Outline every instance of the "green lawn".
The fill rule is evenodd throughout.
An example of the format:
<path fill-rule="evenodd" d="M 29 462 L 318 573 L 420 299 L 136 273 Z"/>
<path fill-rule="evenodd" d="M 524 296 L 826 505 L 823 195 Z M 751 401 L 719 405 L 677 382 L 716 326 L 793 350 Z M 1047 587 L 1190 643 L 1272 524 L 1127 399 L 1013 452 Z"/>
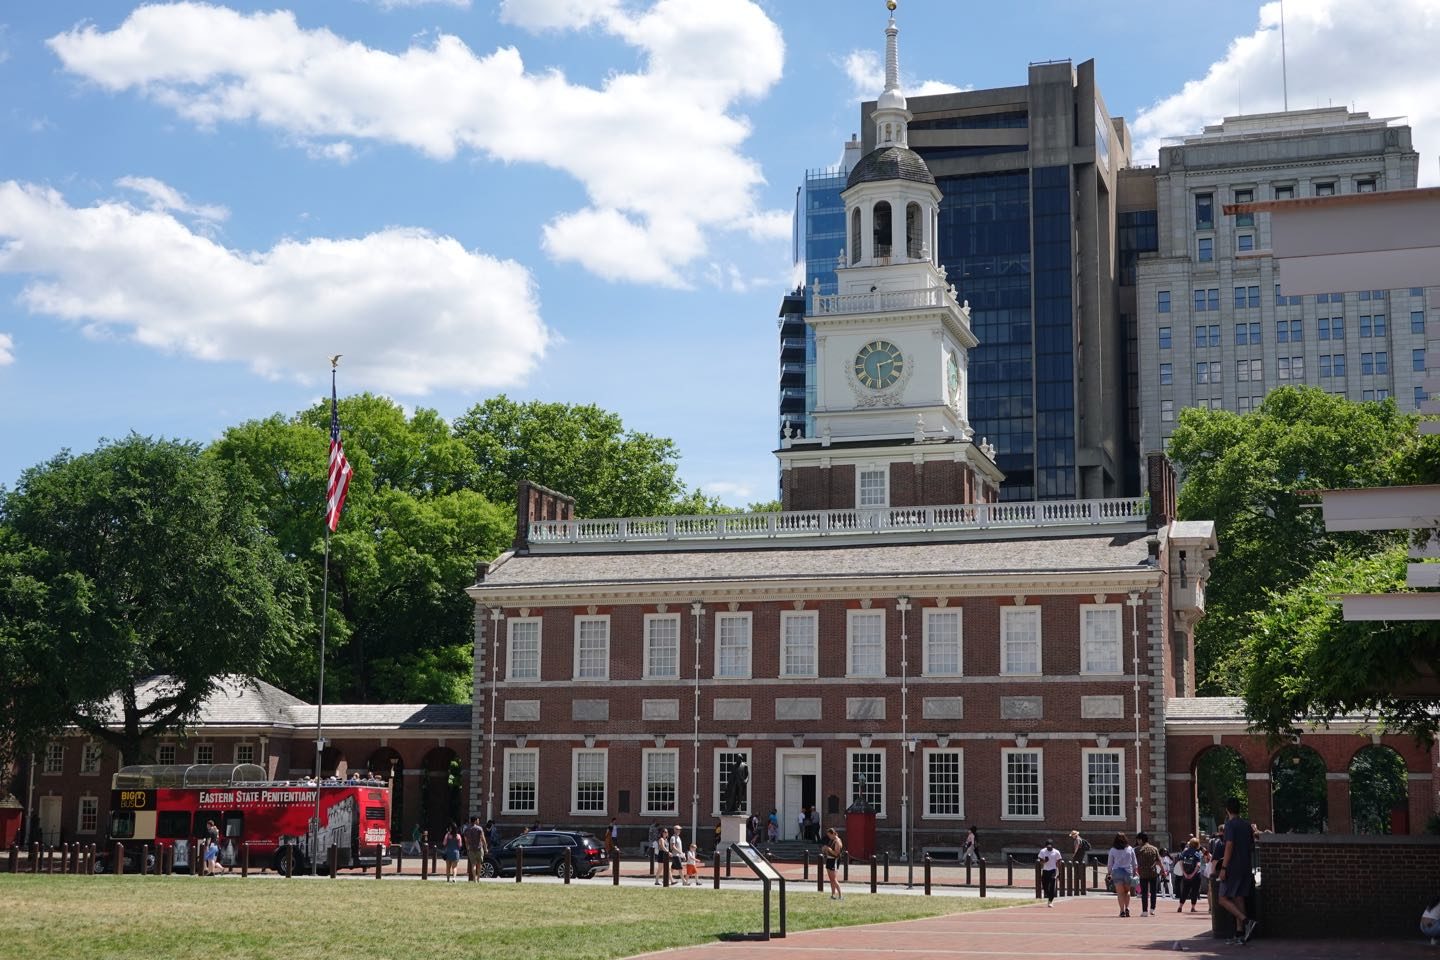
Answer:
<path fill-rule="evenodd" d="M 307 957 L 442 960 L 491 956 L 506 960 L 611 958 L 712 941 L 724 934 L 760 930 L 762 902 L 758 890 L 662 889 L 582 883 L 572 885 L 496 882 L 479 884 L 405 881 L 161 878 L 0 875 L 0 943 L 22 960 L 217 958 L 248 960 Z M 841 903 L 793 883 L 786 896 L 790 931 L 907 919 L 1014 904 L 970 898 L 852 894 Z"/>

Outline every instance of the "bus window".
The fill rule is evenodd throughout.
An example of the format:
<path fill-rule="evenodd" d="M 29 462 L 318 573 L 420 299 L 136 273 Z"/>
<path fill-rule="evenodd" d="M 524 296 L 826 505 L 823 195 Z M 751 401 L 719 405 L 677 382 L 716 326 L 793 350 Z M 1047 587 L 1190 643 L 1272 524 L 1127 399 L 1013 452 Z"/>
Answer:
<path fill-rule="evenodd" d="M 183 811 L 162 811 L 157 814 L 156 833 L 157 839 L 182 839 L 187 837 L 190 825 L 190 813 Z"/>
<path fill-rule="evenodd" d="M 224 820 L 222 828 L 222 835 L 226 837 L 240 837 L 243 833 L 243 813 L 239 811 L 228 811 L 224 816 Z"/>
<path fill-rule="evenodd" d="M 196 837 L 205 837 L 207 834 L 207 824 L 212 821 L 218 824 L 222 819 L 221 812 L 213 810 L 198 810 L 194 817 L 194 831 L 193 835 Z"/>
<path fill-rule="evenodd" d="M 385 809 L 378 806 L 367 806 L 365 809 L 365 819 L 368 821 L 382 821 L 387 819 Z"/>
<path fill-rule="evenodd" d="M 135 814 L 133 810 L 119 810 L 112 813 L 110 829 L 110 836 L 114 839 L 127 839 L 134 836 L 135 826 Z"/>

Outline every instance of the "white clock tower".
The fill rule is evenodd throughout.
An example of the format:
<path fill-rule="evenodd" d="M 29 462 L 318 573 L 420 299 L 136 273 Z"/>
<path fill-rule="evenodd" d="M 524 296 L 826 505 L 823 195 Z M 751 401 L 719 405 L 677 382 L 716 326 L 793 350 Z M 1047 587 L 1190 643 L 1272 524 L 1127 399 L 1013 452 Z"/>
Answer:
<path fill-rule="evenodd" d="M 909 111 L 899 83 L 897 28 L 893 13 L 886 28 L 886 83 L 873 114 L 876 147 L 851 170 L 844 193 L 847 241 L 837 266 L 838 293 L 827 297 L 814 292 L 807 322 L 814 331 L 817 380 L 813 437 L 782 440 L 781 458 L 786 506 L 795 509 L 936 504 L 922 480 L 897 483 L 891 464 L 903 462 L 922 474 L 926 460 L 961 461 L 973 476 L 959 486 L 966 499 L 956 498 L 953 483 L 929 484 L 945 504 L 990 499 L 1002 476 L 993 461 L 993 448 L 976 444 L 968 418 L 968 351 L 978 343 L 969 326 L 969 312 L 939 264 L 936 240 L 941 193 L 922 158 L 908 147 Z M 812 465 L 818 468 L 853 467 L 857 478 L 853 505 L 833 476 L 826 477 L 824 496 L 811 496 L 804 492 L 818 481 L 804 470 Z M 882 499 L 876 472 L 886 473 Z M 921 492 L 897 497 L 901 488 Z"/>

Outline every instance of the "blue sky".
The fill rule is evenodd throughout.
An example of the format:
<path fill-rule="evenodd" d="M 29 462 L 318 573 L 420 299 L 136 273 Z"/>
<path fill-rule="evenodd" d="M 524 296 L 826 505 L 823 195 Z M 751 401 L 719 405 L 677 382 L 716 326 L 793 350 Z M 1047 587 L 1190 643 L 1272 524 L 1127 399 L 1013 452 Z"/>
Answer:
<path fill-rule="evenodd" d="M 875 95 L 885 16 L 883 0 L 352 0 L 220 5 L 53 0 L 0 6 L 0 484 L 66 447 L 80 452 L 127 432 L 210 440 L 232 423 L 305 407 L 326 390 L 326 354 L 342 352 L 341 393 L 371 389 L 454 417 L 489 395 L 597 404 L 620 413 L 630 428 L 675 438 L 685 481 L 738 504 L 775 495 L 776 309 L 791 281 L 790 212 L 803 170 L 833 164 L 858 122 L 858 99 Z M 901 74 L 907 90 L 1020 85 L 1030 60 L 1094 58 L 1110 113 L 1130 119 L 1142 162 L 1165 136 L 1190 133 L 1226 114 L 1279 109 L 1278 3 L 1155 4 L 1114 0 L 983 5 L 947 0 L 901 0 Z M 1422 183 L 1436 182 L 1440 85 L 1429 65 L 1440 40 L 1440 0 L 1393 0 L 1381 11 L 1358 0 L 1292 0 L 1286 10 L 1291 107 L 1349 103 L 1374 115 L 1408 116 L 1421 154 Z"/>

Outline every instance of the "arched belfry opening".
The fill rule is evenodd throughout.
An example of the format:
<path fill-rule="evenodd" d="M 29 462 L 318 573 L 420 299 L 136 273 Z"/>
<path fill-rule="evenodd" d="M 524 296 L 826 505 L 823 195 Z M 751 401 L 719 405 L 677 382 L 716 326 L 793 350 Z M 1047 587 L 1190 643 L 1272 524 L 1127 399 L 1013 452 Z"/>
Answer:
<path fill-rule="evenodd" d="M 892 223 L 891 206 L 888 201 L 881 200 L 874 204 L 873 211 L 872 242 L 873 256 L 876 261 L 881 261 L 892 256 Z"/>
<path fill-rule="evenodd" d="M 854 208 L 851 214 L 849 264 L 854 265 L 859 263 L 862 255 L 861 243 L 862 235 L 861 212 L 858 208 Z"/>
<path fill-rule="evenodd" d="M 906 208 L 906 258 L 913 260 L 922 259 L 924 216 L 919 203 L 911 201 Z"/>

